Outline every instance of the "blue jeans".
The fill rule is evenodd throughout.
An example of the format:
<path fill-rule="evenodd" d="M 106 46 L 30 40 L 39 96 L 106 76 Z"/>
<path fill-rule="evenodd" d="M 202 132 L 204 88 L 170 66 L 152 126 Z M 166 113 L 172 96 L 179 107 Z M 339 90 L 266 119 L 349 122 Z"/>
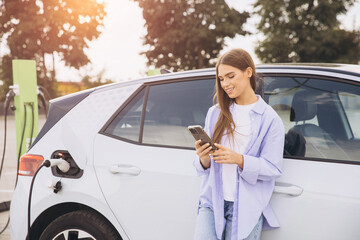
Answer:
<path fill-rule="evenodd" d="M 216 235 L 215 228 L 215 224 L 213 211 L 209 208 L 205 207 L 201 207 L 198 214 L 197 219 L 195 235 L 194 240 L 219 240 Z M 224 206 L 224 216 L 226 220 L 225 228 L 221 240 L 231 240 L 232 223 L 233 211 L 233 202 L 225 201 Z M 260 240 L 261 232 L 262 230 L 263 218 L 262 214 L 258 222 L 250 234 L 245 240 Z"/>

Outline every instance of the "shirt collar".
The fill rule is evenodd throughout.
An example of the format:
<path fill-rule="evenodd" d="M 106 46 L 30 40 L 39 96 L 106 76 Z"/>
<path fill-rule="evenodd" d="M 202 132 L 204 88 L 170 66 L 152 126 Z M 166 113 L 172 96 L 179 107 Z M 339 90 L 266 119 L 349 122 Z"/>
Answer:
<path fill-rule="evenodd" d="M 267 103 L 264 101 L 260 95 L 256 95 L 258 99 L 257 103 L 255 105 L 252 110 L 253 111 L 259 114 L 263 114 L 266 108 Z"/>
<path fill-rule="evenodd" d="M 258 100 L 255 105 L 251 110 L 252 111 L 253 111 L 261 115 L 262 114 L 263 114 L 266 108 L 267 103 L 264 101 L 260 95 L 256 95 L 256 96 L 258 99 Z M 230 111 L 233 112 L 235 102 L 233 102 L 230 106 Z"/>

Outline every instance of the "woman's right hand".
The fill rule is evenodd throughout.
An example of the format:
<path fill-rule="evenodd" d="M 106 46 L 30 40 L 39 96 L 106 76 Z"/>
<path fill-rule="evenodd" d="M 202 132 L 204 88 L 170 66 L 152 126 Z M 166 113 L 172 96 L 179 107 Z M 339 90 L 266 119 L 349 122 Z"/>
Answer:
<path fill-rule="evenodd" d="M 207 143 L 201 146 L 200 145 L 201 140 L 199 140 L 195 142 L 195 146 L 197 155 L 199 156 L 200 160 L 201 163 L 204 168 L 205 169 L 209 168 L 211 163 L 209 154 L 212 150 L 212 148 L 209 143 Z"/>

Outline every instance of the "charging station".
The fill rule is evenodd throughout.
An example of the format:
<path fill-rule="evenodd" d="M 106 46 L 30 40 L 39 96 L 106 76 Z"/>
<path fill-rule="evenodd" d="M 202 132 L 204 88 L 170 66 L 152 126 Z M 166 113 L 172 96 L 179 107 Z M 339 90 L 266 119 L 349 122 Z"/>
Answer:
<path fill-rule="evenodd" d="M 33 60 L 12 60 L 13 80 L 13 84 L 10 88 L 9 92 L 7 93 L 4 105 L 5 112 L 4 147 L 0 170 L 0 180 L 2 173 L 6 149 L 7 116 L 9 109 L 13 110 L 15 115 L 16 137 L 16 151 L 17 171 L 19 168 L 19 160 L 22 155 L 27 152 L 38 133 L 38 90 L 36 72 L 36 62 Z M 10 206 L 10 201 L 0 202 L 0 211 L 8 211 Z M 9 223 L 9 219 L 4 228 L 0 230 L 0 234 L 5 230 Z M 13 105 L 10 105 L 13 100 Z"/>
<path fill-rule="evenodd" d="M 36 62 L 32 60 L 12 60 L 13 80 L 13 84 L 7 94 L 4 105 L 5 111 L 5 119 L 4 140 L 3 155 L 0 167 L 0 181 L 4 163 L 6 148 L 7 116 L 10 109 L 14 112 L 15 116 L 16 136 L 16 156 L 17 162 L 16 185 L 18 175 L 32 176 L 29 193 L 27 221 L 27 227 L 28 231 L 27 239 L 31 238 L 30 231 L 30 223 L 31 201 L 33 185 L 38 172 L 44 167 L 53 167 L 54 172 L 60 171 L 60 174 L 68 173 L 75 174 L 82 173 L 76 164 L 71 162 L 68 158 L 68 154 L 59 153 L 53 158 L 44 161 L 41 155 L 41 165 L 34 165 L 36 169 L 33 174 L 27 167 L 32 166 L 34 159 L 29 157 L 27 153 L 39 132 L 38 127 L 38 96 L 42 102 L 47 116 L 47 106 L 45 96 L 43 92 L 47 93 L 47 90 L 37 85 L 36 68 Z M 0 203 L 0 211 L 9 211 L 10 201 Z M 62 188 L 60 179 L 54 187 L 54 193 L 58 193 Z M 10 219 L 9 217 L 7 223 L 0 232 L 1 235 L 9 224 Z"/>
<path fill-rule="evenodd" d="M 15 116 L 16 125 L 17 153 L 18 153 L 17 158 L 18 159 L 28 150 L 38 133 L 38 98 L 37 87 L 36 68 L 36 64 L 34 60 L 12 60 L 13 72 L 13 86 L 11 87 L 15 94 L 14 98 Z"/>

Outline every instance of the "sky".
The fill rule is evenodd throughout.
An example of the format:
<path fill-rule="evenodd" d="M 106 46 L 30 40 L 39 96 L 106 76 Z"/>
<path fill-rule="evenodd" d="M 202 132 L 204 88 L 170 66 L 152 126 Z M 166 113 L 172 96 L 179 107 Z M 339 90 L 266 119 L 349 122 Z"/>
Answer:
<path fill-rule="evenodd" d="M 104 77 L 117 82 L 124 80 L 135 79 L 146 75 L 147 68 L 145 56 L 139 53 L 146 50 L 142 43 L 142 37 L 146 34 L 146 30 L 144 26 L 145 22 L 142 16 L 142 9 L 138 7 L 138 4 L 131 0 L 105 0 L 107 15 L 104 21 L 104 30 L 97 40 L 90 42 L 89 47 L 86 52 L 92 63 L 91 67 L 85 67 L 79 71 L 67 67 L 57 58 L 55 68 L 58 81 L 80 81 L 82 76 L 89 75 L 95 75 L 104 70 Z M 226 39 L 227 46 L 220 52 L 223 53 L 231 49 L 240 47 L 248 51 L 254 59 L 254 63 L 261 63 L 254 53 L 254 49 L 257 41 L 261 40 L 262 36 L 256 33 L 256 24 L 260 18 L 254 15 L 248 21 L 245 26 L 245 29 L 253 33 L 251 36 L 242 36 L 238 35 L 233 39 Z M 343 28 L 350 30 L 354 27 L 360 28 L 360 17 L 355 14 L 360 12 L 360 0 L 357 0 L 354 6 L 349 10 L 345 16 L 338 16 Z M 238 0 L 225 0 L 229 6 L 234 8 L 239 11 L 247 10 L 251 12 L 253 0 L 244 1 Z M 49 65 L 53 61 L 47 58 Z M 48 67 L 52 68 L 52 64 Z"/>

